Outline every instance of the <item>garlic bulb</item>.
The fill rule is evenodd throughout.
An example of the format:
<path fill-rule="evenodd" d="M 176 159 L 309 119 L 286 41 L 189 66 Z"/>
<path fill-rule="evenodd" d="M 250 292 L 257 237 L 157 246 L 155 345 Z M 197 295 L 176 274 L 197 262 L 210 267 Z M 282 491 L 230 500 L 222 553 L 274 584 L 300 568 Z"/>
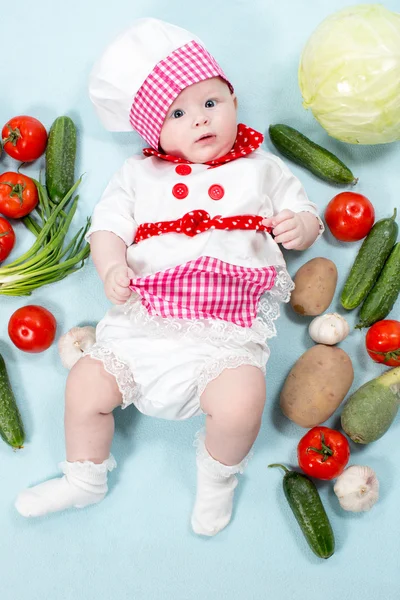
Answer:
<path fill-rule="evenodd" d="M 346 338 L 350 330 L 348 323 L 342 316 L 336 313 L 327 313 L 314 318 L 309 325 L 309 336 L 317 343 L 328 345 L 334 345 Z"/>
<path fill-rule="evenodd" d="M 96 341 L 95 332 L 95 328 L 91 326 L 85 326 L 83 327 L 74 327 L 67 332 L 67 333 L 60 337 L 58 344 L 58 348 L 62 363 L 65 368 L 70 369 L 81 357 L 84 351 L 88 350 Z"/>
<path fill-rule="evenodd" d="M 352 465 L 344 470 L 342 474 L 337 479 L 334 486 L 334 491 L 339 500 L 341 507 L 345 510 L 354 512 L 369 511 L 379 498 L 379 482 L 374 471 L 370 467 L 366 466 Z"/>

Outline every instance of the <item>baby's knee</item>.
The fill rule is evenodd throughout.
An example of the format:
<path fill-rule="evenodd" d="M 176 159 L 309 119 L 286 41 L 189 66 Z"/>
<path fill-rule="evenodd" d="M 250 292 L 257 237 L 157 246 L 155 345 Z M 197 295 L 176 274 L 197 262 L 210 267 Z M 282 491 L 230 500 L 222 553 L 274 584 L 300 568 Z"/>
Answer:
<path fill-rule="evenodd" d="M 254 396 L 252 397 L 242 398 L 232 402 L 229 413 L 225 415 L 226 421 L 226 426 L 233 432 L 243 435 L 257 435 L 261 425 L 263 410 L 265 402 L 265 398 L 260 396 Z"/>
<path fill-rule="evenodd" d="M 234 370 L 226 370 L 216 379 L 209 384 L 202 395 L 201 404 L 203 409 L 214 421 L 233 432 L 237 432 L 241 435 L 246 432 L 258 432 L 260 427 L 266 398 L 265 381 L 263 373 L 257 368 L 245 365 Z"/>
<path fill-rule="evenodd" d="M 72 367 L 69 372 L 67 379 L 67 388 L 74 389 L 79 389 L 83 386 L 86 386 L 92 379 L 92 384 L 99 379 L 102 375 L 103 368 L 101 362 L 86 355 L 79 359 Z"/>
<path fill-rule="evenodd" d="M 121 403 L 121 395 L 115 377 L 106 371 L 101 361 L 94 359 L 89 356 L 84 356 L 77 361 L 70 371 L 67 379 L 66 392 L 66 406 L 73 410 L 103 412 L 109 412 Z"/>
<path fill-rule="evenodd" d="M 265 395 L 261 391 L 257 393 L 247 394 L 245 393 L 232 395 L 227 403 L 220 403 L 216 402 L 210 414 L 214 423 L 218 423 L 223 429 L 233 435 L 249 435 L 256 436 L 260 429 L 265 401 Z"/>

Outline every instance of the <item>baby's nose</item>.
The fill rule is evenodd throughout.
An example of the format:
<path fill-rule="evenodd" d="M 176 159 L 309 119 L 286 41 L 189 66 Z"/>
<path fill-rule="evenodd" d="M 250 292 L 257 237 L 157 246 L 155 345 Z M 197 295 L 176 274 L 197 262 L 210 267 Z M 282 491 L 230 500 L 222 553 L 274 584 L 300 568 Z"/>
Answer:
<path fill-rule="evenodd" d="M 210 120 L 208 116 L 207 115 L 203 115 L 201 116 L 197 116 L 199 117 L 195 119 L 195 125 L 196 127 L 209 124 Z"/>

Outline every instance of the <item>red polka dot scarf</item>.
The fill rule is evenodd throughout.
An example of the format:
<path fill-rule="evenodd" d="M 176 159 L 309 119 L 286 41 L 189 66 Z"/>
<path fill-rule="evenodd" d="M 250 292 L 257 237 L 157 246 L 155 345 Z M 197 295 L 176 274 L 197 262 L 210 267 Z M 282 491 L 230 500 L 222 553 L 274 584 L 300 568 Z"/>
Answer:
<path fill-rule="evenodd" d="M 238 125 L 237 136 L 233 147 L 226 155 L 211 161 L 204 163 L 210 165 L 210 168 L 218 166 L 242 157 L 249 154 L 259 148 L 263 142 L 264 136 L 255 130 L 241 123 Z M 180 163 L 193 164 L 188 160 L 167 154 L 163 154 L 151 148 L 145 148 L 142 153 L 146 156 L 156 156 L 161 159 L 176 163 Z"/>

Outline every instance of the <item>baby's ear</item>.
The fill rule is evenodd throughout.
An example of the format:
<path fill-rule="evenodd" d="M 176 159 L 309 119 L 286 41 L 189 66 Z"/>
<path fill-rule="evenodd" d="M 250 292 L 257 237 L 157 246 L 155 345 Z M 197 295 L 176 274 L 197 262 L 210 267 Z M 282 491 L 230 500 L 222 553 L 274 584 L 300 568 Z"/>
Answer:
<path fill-rule="evenodd" d="M 233 102 L 236 110 L 238 106 L 238 102 L 236 94 L 232 93 Z"/>

